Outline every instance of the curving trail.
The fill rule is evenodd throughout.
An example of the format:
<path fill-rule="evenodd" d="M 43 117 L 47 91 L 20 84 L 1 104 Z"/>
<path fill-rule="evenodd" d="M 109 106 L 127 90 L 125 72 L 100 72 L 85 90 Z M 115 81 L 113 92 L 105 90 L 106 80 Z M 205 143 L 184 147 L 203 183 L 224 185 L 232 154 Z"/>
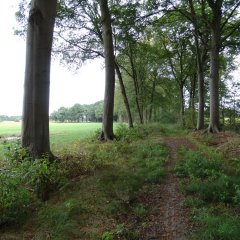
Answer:
<path fill-rule="evenodd" d="M 163 183 L 159 185 L 155 185 L 152 189 L 143 189 L 140 197 L 142 202 L 151 209 L 153 209 L 152 213 L 147 216 L 145 220 L 148 223 L 146 228 L 141 231 L 141 240 L 186 240 L 188 233 L 188 228 L 187 209 L 182 205 L 183 197 L 180 191 L 179 186 L 179 179 L 175 175 L 173 171 L 175 164 L 177 160 L 177 152 L 179 148 L 183 146 L 192 149 L 197 149 L 194 145 L 186 139 L 178 137 L 176 138 L 165 138 L 165 144 L 169 150 L 170 155 L 168 160 L 166 163 L 166 175 Z"/>

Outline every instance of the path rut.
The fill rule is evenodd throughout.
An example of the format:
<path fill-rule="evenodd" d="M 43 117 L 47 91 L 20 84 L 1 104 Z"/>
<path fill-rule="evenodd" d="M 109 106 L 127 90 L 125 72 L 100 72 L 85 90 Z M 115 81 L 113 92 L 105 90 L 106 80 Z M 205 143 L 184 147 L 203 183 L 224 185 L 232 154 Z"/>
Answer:
<path fill-rule="evenodd" d="M 154 208 L 153 212 L 147 217 L 146 222 L 148 222 L 148 227 L 143 230 L 141 234 L 141 240 L 188 240 L 188 226 L 187 209 L 183 205 L 183 200 L 184 198 L 179 188 L 179 179 L 175 176 L 174 171 L 174 167 L 177 160 L 177 153 L 178 149 L 182 146 L 192 149 L 196 149 L 196 147 L 190 142 L 186 139 L 177 137 L 179 138 L 165 138 L 165 144 L 169 150 L 170 155 L 168 160 L 166 164 L 166 175 L 163 183 L 155 186 L 151 190 L 147 189 L 143 190 L 141 196 L 142 202 L 150 208 Z"/>

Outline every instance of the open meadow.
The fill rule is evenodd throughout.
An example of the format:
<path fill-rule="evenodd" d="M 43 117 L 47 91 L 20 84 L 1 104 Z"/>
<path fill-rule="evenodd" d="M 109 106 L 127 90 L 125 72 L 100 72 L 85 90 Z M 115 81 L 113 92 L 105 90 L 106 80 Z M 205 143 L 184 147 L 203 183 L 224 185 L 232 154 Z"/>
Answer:
<path fill-rule="evenodd" d="M 99 129 L 101 129 L 101 123 L 60 123 L 50 122 L 50 138 L 51 146 L 53 151 L 60 151 L 65 149 L 63 148 L 66 148 L 74 142 L 79 141 L 86 138 L 91 136 L 92 135 Z M 3 145 L 1 144 L 4 140 L 7 137 L 16 137 L 20 136 L 21 132 L 21 123 L 19 122 L 1 122 L 0 125 L 0 136 L 3 140 L 2 142 L 1 140 L 0 143 L 0 153 L 3 148 Z"/>

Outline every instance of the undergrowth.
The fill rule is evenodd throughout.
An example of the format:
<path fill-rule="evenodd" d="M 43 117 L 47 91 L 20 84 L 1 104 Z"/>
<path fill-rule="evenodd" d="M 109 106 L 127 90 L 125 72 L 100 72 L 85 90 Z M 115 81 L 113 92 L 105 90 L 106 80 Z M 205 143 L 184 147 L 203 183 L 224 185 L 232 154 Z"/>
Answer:
<path fill-rule="evenodd" d="M 220 155 L 212 154 L 210 158 L 208 158 L 199 153 L 189 150 L 181 149 L 179 153 L 181 160 L 177 164 L 175 169 L 177 174 L 182 180 L 181 188 L 187 197 L 184 204 L 190 208 L 190 212 L 195 229 L 193 233 L 193 239 L 208 239 L 212 240 L 227 239 L 231 240 L 238 239 L 240 235 L 240 219 L 237 212 L 240 206 L 240 180 L 239 176 L 230 174 L 225 167 L 225 159 L 222 159 Z"/>
<path fill-rule="evenodd" d="M 1 212 L 0 219 L 0 225 L 12 223 L 18 223 L 24 220 L 30 211 L 38 205 L 38 200 L 46 200 L 51 189 L 58 189 L 63 185 L 66 173 L 64 169 L 56 162 L 50 163 L 47 157 L 43 157 L 34 161 L 31 160 L 31 158 L 26 149 L 22 148 L 19 142 L 13 142 L 6 146 L 5 161 L 0 172 L 0 208 Z"/>
<path fill-rule="evenodd" d="M 0 194 L 1 205 L 5 215 L 1 215 L 1 224 L 7 224 L 14 229 L 17 222 L 21 226 L 18 235 L 22 236 L 27 233 L 33 239 L 117 239 L 139 239 L 139 232 L 120 220 L 123 215 L 131 215 L 138 219 L 142 219 L 150 210 L 137 201 L 138 192 L 145 185 L 151 185 L 161 182 L 164 176 L 163 166 L 168 154 L 165 148 L 158 139 L 167 132 L 161 127 L 137 127 L 133 129 L 128 129 L 122 124 L 116 130 L 116 140 L 109 142 L 102 143 L 92 137 L 80 143 L 77 141 L 60 153 L 57 162 L 51 163 L 44 157 L 34 162 L 30 161 L 28 153 L 17 145 L 9 146 L 5 159 L 4 171 L 0 172 L 0 179 L 6 184 L 1 184 L 0 189 L 5 195 Z M 38 201 L 39 193 L 46 191 L 46 186 L 50 186 L 48 200 L 44 202 Z M 25 218 L 25 222 L 20 223 Z"/>

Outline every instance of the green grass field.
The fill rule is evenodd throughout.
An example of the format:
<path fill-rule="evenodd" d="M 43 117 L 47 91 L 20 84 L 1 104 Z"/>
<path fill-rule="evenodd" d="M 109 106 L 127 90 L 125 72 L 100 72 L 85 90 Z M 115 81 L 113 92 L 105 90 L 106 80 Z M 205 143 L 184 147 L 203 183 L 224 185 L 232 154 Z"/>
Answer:
<path fill-rule="evenodd" d="M 68 144 L 74 141 L 76 141 L 87 138 L 94 134 L 98 129 L 101 129 L 102 124 L 100 123 L 50 123 L 50 138 L 51 144 L 64 145 Z"/>
<path fill-rule="evenodd" d="M 0 136 L 3 137 L 7 136 L 20 135 L 21 129 L 21 123 L 19 122 L 0 122 Z"/>
<path fill-rule="evenodd" d="M 68 148 L 73 142 L 82 140 L 93 135 L 95 131 L 101 128 L 102 124 L 100 123 L 55 123 L 51 122 L 50 125 L 50 136 L 51 146 L 53 151 L 60 151 L 65 148 Z M 17 122 L 1 122 L 0 125 L 0 137 L 16 136 L 20 136 L 21 130 L 21 123 Z M 2 149 L 1 143 L 0 144 L 0 153 Z"/>

